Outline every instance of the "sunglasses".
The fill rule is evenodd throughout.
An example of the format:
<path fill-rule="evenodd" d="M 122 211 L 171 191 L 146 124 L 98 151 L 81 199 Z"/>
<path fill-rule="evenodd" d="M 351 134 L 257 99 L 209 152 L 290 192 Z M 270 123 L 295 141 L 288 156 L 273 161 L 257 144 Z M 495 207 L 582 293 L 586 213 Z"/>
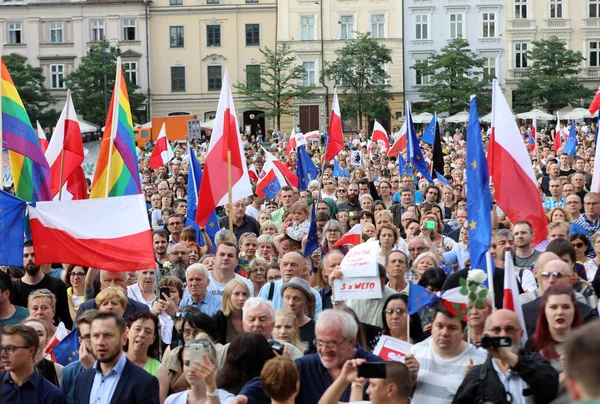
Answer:
<path fill-rule="evenodd" d="M 586 245 L 582 242 L 578 242 L 580 243 L 572 243 L 573 247 L 578 248 L 582 248 Z"/>
<path fill-rule="evenodd" d="M 564 276 L 562 273 L 558 272 L 542 272 L 541 275 L 544 278 L 550 278 L 550 276 L 552 276 L 556 279 L 560 279 Z"/>
<path fill-rule="evenodd" d="M 406 310 L 401 308 L 396 308 L 398 309 L 386 309 L 385 308 L 384 313 L 388 314 L 392 315 L 390 314 L 396 313 L 402 316 L 403 316 L 406 314 Z"/>

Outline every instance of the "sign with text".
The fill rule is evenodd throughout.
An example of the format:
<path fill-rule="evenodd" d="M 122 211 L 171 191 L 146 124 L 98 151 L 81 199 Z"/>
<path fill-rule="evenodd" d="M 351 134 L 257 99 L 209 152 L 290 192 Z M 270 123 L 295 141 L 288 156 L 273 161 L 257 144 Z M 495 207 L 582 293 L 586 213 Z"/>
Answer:
<path fill-rule="evenodd" d="M 382 294 L 381 281 L 378 274 L 377 263 L 378 243 L 364 243 L 356 246 L 351 249 L 342 260 L 340 268 L 343 275 L 342 279 L 338 279 L 334 280 L 334 295 L 336 300 L 370 299 L 381 298 Z"/>
<path fill-rule="evenodd" d="M 386 361 L 393 361 L 404 362 L 406 355 L 410 354 L 411 349 L 412 345 L 405 341 L 391 337 L 392 336 L 383 335 L 379 340 L 373 352 L 373 353 L 381 358 Z"/>
<path fill-rule="evenodd" d="M 199 119 L 191 119 L 187 121 L 188 131 L 188 137 L 189 139 L 193 139 L 200 138 L 201 136 L 201 126 L 200 128 L 201 123 Z"/>

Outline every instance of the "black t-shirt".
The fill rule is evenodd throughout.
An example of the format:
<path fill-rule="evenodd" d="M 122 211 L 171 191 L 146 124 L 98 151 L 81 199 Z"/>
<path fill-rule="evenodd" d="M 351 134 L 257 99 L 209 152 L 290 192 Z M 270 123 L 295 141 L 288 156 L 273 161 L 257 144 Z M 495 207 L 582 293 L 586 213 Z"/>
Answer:
<path fill-rule="evenodd" d="M 558 174 L 562 177 L 567 177 L 572 174 L 576 172 L 576 170 L 572 168 L 568 170 L 560 170 L 560 174 Z"/>
<path fill-rule="evenodd" d="M 310 348 L 313 344 L 314 339 L 316 338 L 315 327 L 315 322 L 313 318 L 309 322 L 299 328 L 300 339 L 303 344 Z"/>

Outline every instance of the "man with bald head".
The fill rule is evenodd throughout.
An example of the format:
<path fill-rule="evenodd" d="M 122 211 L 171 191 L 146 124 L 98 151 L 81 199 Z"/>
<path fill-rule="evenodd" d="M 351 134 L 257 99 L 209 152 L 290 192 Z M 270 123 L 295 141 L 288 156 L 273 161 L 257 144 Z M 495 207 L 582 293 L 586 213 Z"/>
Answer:
<path fill-rule="evenodd" d="M 304 258 L 299 252 L 288 252 L 280 259 L 280 269 L 282 277 L 283 278 L 274 282 L 265 284 L 261 289 L 258 296 L 266 300 L 271 300 L 275 309 L 283 308 L 284 304 L 281 291 L 282 285 L 294 277 L 299 277 L 305 279 L 310 269 L 304 265 Z M 320 294 L 312 287 L 311 291 L 315 297 L 316 303 L 315 317 L 322 311 L 322 300 Z"/>
<path fill-rule="evenodd" d="M 453 404 L 472 403 L 480 401 L 498 403 L 512 402 L 517 403 L 547 403 L 556 398 L 559 384 L 558 373 L 548 361 L 536 352 L 526 352 L 521 349 L 521 342 L 524 332 L 516 314 L 509 310 L 501 309 L 494 312 L 487 318 L 483 335 L 490 337 L 509 337 L 512 343 L 510 347 L 485 348 L 488 352 L 488 358 L 483 364 L 474 366 L 466 375 L 453 400 Z"/>

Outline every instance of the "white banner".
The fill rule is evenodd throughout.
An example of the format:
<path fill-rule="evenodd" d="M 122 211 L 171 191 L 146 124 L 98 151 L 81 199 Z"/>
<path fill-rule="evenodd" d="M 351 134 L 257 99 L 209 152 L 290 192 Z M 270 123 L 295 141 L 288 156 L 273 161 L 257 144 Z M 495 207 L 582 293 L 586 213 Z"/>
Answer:
<path fill-rule="evenodd" d="M 352 248 L 341 261 L 340 268 L 343 275 L 342 279 L 334 279 L 334 296 L 336 300 L 373 299 L 382 297 L 381 281 L 379 277 L 377 263 L 378 243 L 363 243 Z"/>

